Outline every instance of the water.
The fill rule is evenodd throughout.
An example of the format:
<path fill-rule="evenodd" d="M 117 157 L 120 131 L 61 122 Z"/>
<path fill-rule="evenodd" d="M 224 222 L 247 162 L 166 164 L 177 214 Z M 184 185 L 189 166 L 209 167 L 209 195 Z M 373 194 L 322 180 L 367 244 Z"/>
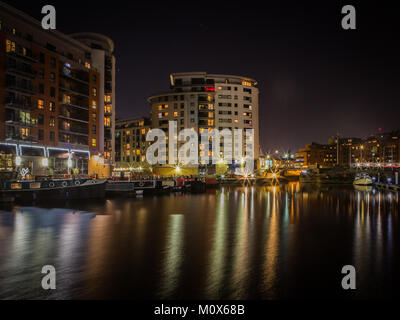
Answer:
<path fill-rule="evenodd" d="M 393 296 L 399 284 L 400 241 L 399 194 L 387 191 L 355 190 L 351 187 L 322 187 L 304 186 L 294 183 L 275 187 L 224 188 L 197 195 L 173 195 L 135 199 L 112 199 L 68 204 L 66 208 L 59 208 L 3 206 L 0 212 L 0 298 L 51 299 L 174 299 L 270 299 L 293 298 L 376 298 Z M 52 264 L 57 270 L 57 290 L 47 292 L 41 288 L 41 267 Z M 357 271 L 357 291 L 346 291 L 341 288 L 342 266 L 354 265 Z"/>

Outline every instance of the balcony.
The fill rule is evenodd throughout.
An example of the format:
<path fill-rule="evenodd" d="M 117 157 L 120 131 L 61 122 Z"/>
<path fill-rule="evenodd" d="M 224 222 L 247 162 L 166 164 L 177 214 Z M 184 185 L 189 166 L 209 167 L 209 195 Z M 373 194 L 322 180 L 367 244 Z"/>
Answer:
<path fill-rule="evenodd" d="M 32 63 L 34 63 L 38 62 L 37 58 L 30 52 L 28 52 L 25 54 L 24 55 L 22 51 L 20 52 L 7 52 L 7 54 L 8 56 L 24 60 L 25 61 Z"/>
<path fill-rule="evenodd" d="M 35 73 L 29 68 L 25 68 L 21 66 L 15 65 L 10 65 L 10 64 L 6 66 L 6 72 L 11 74 L 26 77 L 32 79 L 35 77 Z"/>
<path fill-rule="evenodd" d="M 70 75 L 66 75 L 64 72 L 60 72 L 60 76 L 64 78 L 65 79 L 69 79 L 83 84 L 88 85 L 89 81 L 89 78 L 87 77 L 80 76 L 77 74 L 71 73 Z"/>
<path fill-rule="evenodd" d="M 6 88 L 8 91 L 12 91 L 17 92 L 28 94 L 35 94 L 32 85 L 28 84 L 24 84 L 20 82 L 16 81 L 12 81 L 10 82 L 6 82 Z"/>
<path fill-rule="evenodd" d="M 59 89 L 66 92 L 73 93 L 71 94 L 82 96 L 88 98 L 89 96 L 89 90 L 85 90 L 81 88 L 73 87 L 65 83 L 62 84 L 61 83 Z"/>
<path fill-rule="evenodd" d="M 61 101 L 60 104 L 62 105 L 78 108 L 85 110 L 89 110 L 89 107 L 87 106 L 80 105 L 75 103 L 67 102 L 65 102 Z"/>
<path fill-rule="evenodd" d="M 10 98 L 6 98 L 5 105 L 7 108 L 11 108 L 13 109 L 30 111 L 34 109 L 31 103 L 20 99 Z"/>
<path fill-rule="evenodd" d="M 58 130 L 62 133 L 71 134 L 84 136 L 88 136 L 88 129 L 73 127 L 67 127 L 63 126 Z"/>
<path fill-rule="evenodd" d="M 58 117 L 66 120 L 75 121 L 83 123 L 88 123 L 88 119 L 83 119 L 77 115 L 76 115 L 65 113 L 62 114 Z M 88 118 L 87 116 L 86 118 Z"/>
<path fill-rule="evenodd" d="M 6 133 L 6 141 L 10 142 L 13 141 L 18 142 L 33 143 L 33 144 L 38 142 L 38 138 L 39 137 L 30 135 L 31 136 L 22 135 L 18 132 L 12 132 L 12 131 Z"/>

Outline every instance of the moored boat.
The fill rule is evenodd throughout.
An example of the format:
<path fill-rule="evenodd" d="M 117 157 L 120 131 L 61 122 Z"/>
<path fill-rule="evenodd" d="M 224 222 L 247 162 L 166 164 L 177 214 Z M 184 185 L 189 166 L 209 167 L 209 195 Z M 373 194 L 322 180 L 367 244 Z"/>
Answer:
<path fill-rule="evenodd" d="M 353 185 L 365 186 L 372 185 L 373 182 L 371 177 L 366 173 L 360 173 L 356 175 L 353 183 L 355 184 Z"/>
<path fill-rule="evenodd" d="M 105 186 L 106 180 L 99 180 L 87 178 L 80 178 L 78 179 L 57 179 L 37 181 L 33 180 L 9 181 L 3 181 L 0 186 L 0 198 L 8 199 L 12 198 L 16 201 L 40 201 L 63 200 L 83 199 L 96 198 L 100 198 L 105 196 Z"/>

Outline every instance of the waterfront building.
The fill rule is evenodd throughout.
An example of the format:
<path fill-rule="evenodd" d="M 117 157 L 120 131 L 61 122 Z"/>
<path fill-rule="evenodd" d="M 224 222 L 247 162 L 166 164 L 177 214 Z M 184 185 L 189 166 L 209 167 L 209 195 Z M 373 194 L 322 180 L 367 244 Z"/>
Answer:
<path fill-rule="evenodd" d="M 146 151 L 151 142 L 146 142 L 146 135 L 151 128 L 150 122 L 150 118 L 129 118 L 125 119 L 117 119 L 115 126 L 115 152 L 116 168 L 144 168 L 147 166 L 146 161 Z"/>
<path fill-rule="evenodd" d="M 72 37 L 55 30 L 43 30 L 40 22 L 28 15 L 0 1 L 0 68 L 5 71 L 0 73 L 0 148 L 1 170 L 13 171 L 21 167 L 29 168 L 32 174 L 37 175 L 74 173 L 108 175 L 109 168 L 103 160 L 105 135 L 104 96 L 111 92 L 111 101 L 115 101 L 114 90 L 106 91 L 106 57 L 99 63 L 98 54 L 99 49 L 85 43 L 84 38 L 78 35 Z M 112 51 L 112 41 L 105 37 L 101 39 L 109 45 L 104 52 Z M 107 157 L 112 155 L 107 140 L 110 137 L 106 135 Z M 111 106 L 114 113 L 115 106 Z"/>
<path fill-rule="evenodd" d="M 343 138 L 331 137 L 326 144 L 311 143 L 300 149 L 296 154 L 296 158 L 297 162 L 306 168 L 314 166 L 322 167 L 328 167 L 341 166 L 345 167 L 358 166 L 373 166 L 377 165 L 390 166 L 400 165 L 400 130 L 384 133 L 379 132 L 364 139 L 358 138 Z"/>
<path fill-rule="evenodd" d="M 245 156 L 245 130 L 254 128 L 254 140 L 249 145 L 253 150 L 255 162 L 259 156 L 259 93 L 256 80 L 241 76 L 210 74 L 203 72 L 189 72 L 185 73 L 174 73 L 170 75 L 170 91 L 154 95 L 148 98 L 151 106 L 151 115 L 152 127 L 164 130 L 168 138 L 168 121 L 176 121 L 178 133 L 182 130 L 188 128 L 195 130 L 200 134 L 205 130 L 217 129 L 222 130 L 226 128 L 231 130 L 242 129 L 243 133 L 242 145 L 243 157 Z M 208 152 L 212 156 L 212 149 L 206 150 L 199 140 L 199 157 Z M 222 156 L 224 151 L 222 145 L 220 151 Z"/>
<path fill-rule="evenodd" d="M 101 124 L 99 128 L 99 135 L 103 137 L 99 142 L 99 150 L 104 156 L 105 163 L 113 164 L 115 157 L 115 147 L 113 138 L 115 133 L 115 103 L 116 99 L 115 92 L 115 72 L 116 60 L 113 54 L 114 48 L 114 43 L 110 38 L 104 35 L 96 33 L 77 33 L 71 35 L 71 37 L 85 44 L 91 48 L 91 57 L 92 63 L 96 68 L 100 75 L 100 83 L 99 102 L 100 106 L 104 106 L 104 108 L 99 108 L 99 117 Z"/>

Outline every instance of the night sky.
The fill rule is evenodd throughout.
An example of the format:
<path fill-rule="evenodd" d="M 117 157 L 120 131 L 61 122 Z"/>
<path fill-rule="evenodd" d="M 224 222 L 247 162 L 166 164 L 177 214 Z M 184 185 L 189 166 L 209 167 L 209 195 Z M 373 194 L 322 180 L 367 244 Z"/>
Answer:
<path fill-rule="evenodd" d="M 25 1 L 14 0 L 5 2 L 41 20 L 41 7 L 46 4 L 55 5 L 57 12 L 57 30 L 67 33 L 88 31 L 106 34 L 114 40 L 117 60 L 117 117 L 147 116 L 150 110 L 146 98 L 153 94 L 169 90 L 169 74 L 173 72 L 205 71 L 211 73 L 242 75 L 258 79 L 260 91 L 260 126 L 261 144 L 264 151 L 275 149 L 296 149 L 312 141 L 325 143 L 328 138 L 338 132 L 344 136 L 366 136 L 376 132 L 381 128 L 384 132 L 400 128 L 400 77 L 399 12 L 391 5 L 377 2 L 373 5 L 351 1 L 320 2 L 302 1 L 263 1 L 263 5 L 252 1 L 233 2 L 229 1 L 194 1 L 178 2 L 164 1 L 159 3 L 148 1 Z M 341 7 L 346 4 L 353 4 L 357 11 L 357 30 L 342 30 L 341 25 Z"/>

